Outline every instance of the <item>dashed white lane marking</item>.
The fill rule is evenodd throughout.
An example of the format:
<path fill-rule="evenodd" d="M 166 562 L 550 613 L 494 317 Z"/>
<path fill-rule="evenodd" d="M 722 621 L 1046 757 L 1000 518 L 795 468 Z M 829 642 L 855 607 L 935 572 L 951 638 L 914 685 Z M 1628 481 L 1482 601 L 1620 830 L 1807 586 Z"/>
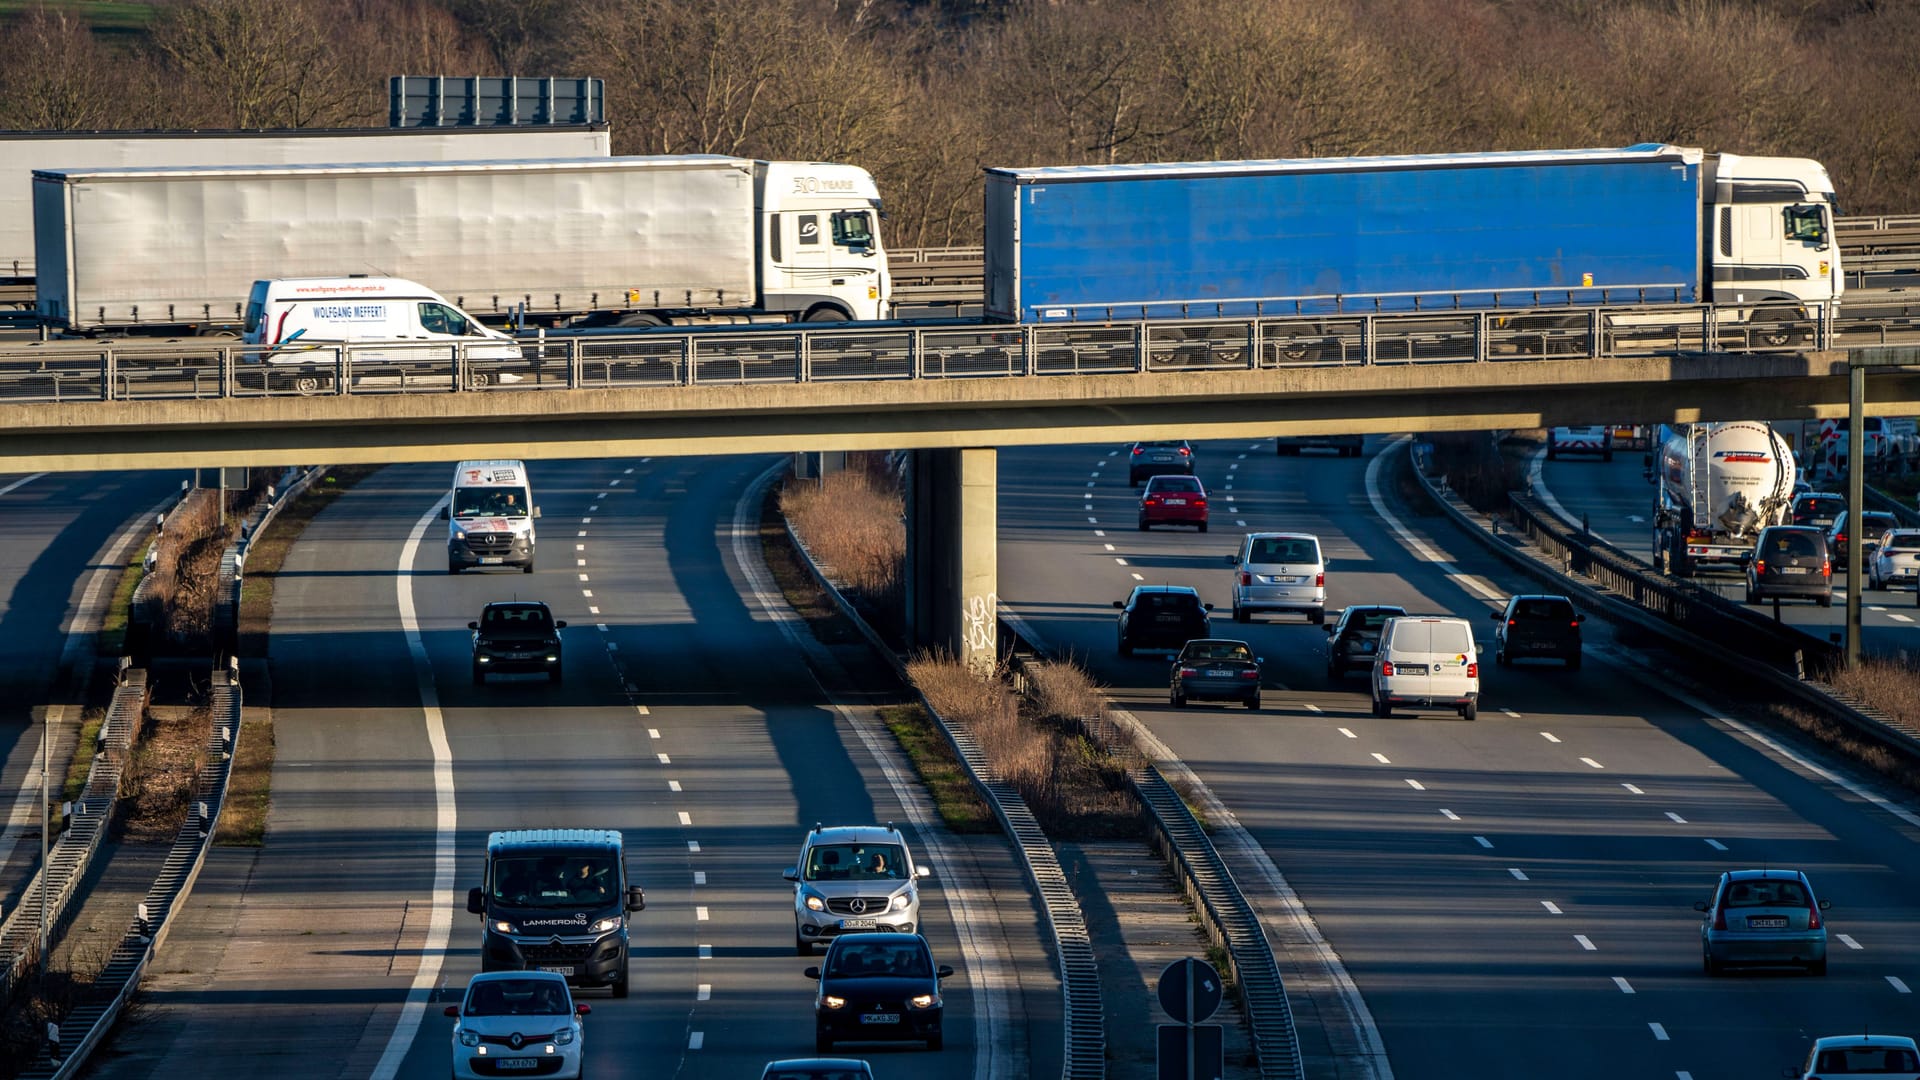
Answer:
<path fill-rule="evenodd" d="M 636 471 L 634 467 L 629 467 L 624 470 L 623 475 L 631 475 Z"/>
<path fill-rule="evenodd" d="M 1509 872 L 1516 880 L 1523 881 L 1528 881 L 1529 877 L 1525 872 L 1518 868 L 1509 868 Z"/>
<path fill-rule="evenodd" d="M 609 632 L 609 626 L 605 623 L 596 623 L 596 629 L 603 634 Z"/>
<path fill-rule="evenodd" d="M 1391 764 L 1390 760 L 1382 753 L 1374 752 L 1371 756 L 1377 761 L 1382 764 Z"/>
<path fill-rule="evenodd" d="M 646 716 L 650 715 L 650 711 L 648 707 L 644 705 L 635 705 L 634 707 L 638 715 L 642 716 Z"/>
<path fill-rule="evenodd" d="M 1090 488 L 1094 487 L 1095 485 L 1094 481 L 1089 481 L 1086 486 Z"/>
<path fill-rule="evenodd" d="M 1224 485 L 1224 490 L 1231 491 L 1233 487 L 1232 483 Z"/>
<path fill-rule="evenodd" d="M 696 921 L 710 921 L 709 907 L 702 905 L 696 905 L 695 911 L 696 913 Z"/>
<path fill-rule="evenodd" d="M 1867 605 L 1865 610 L 1876 612 L 1884 612 L 1889 610 L 1883 606 L 1875 605 Z"/>
<path fill-rule="evenodd" d="M 1672 821 L 1678 824 L 1685 824 L 1688 822 L 1682 816 L 1674 812 L 1669 811 L 1664 814 Z"/>
<path fill-rule="evenodd" d="M 1097 537 L 1105 537 L 1105 533 L 1104 530 L 1095 529 L 1093 534 Z M 1111 545 L 1109 545 L 1109 549 L 1111 549 Z"/>
<path fill-rule="evenodd" d="M 1450 809 L 1442 808 L 1439 811 L 1442 816 L 1451 821 L 1460 821 L 1461 819 L 1459 815 Z"/>
<path fill-rule="evenodd" d="M 1115 546 L 1111 543 L 1107 543 L 1103 545 L 1104 549 L 1108 551 L 1112 551 L 1116 550 Z"/>
<path fill-rule="evenodd" d="M 1564 914 L 1555 902 L 1543 900 L 1540 902 L 1547 912 L 1554 915 L 1559 915 Z"/>
<path fill-rule="evenodd" d="M 668 754 L 664 753 L 658 753 L 657 756 L 660 764 L 671 764 L 671 760 Z"/>
<path fill-rule="evenodd" d="M 589 517 L 584 517 L 580 520 L 582 524 L 590 524 L 593 518 Z"/>
<path fill-rule="evenodd" d="M 1132 573 L 1130 576 L 1137 581 L 1145 581 L 1142 575 L 1138 573 Z"/>
<path fill-rule="evenodd" d="M 692 824 L 690 813 L 681 810 L 678 814 L 679 823 L 683 826 L 691 826 Z"/>
<path fill-rule="evenodd" d="M 597 511 L 598 507 L 598 503 L 594 504 L 590 504 L 589 509 L 590 512 Z"/>
<path fill-rule="evenodd" d="M 1900 994 L 1910 994 L 1911 991 L 1907 984 L 1897 976 L 1889 975 L 1886 978 L 1890 985 Z"/>
<path fill-rule="evenodd" d="M 699 1050 L 703 1048 L 704 1040 L 704 1033 L 699 1031 L 694 1031 L 689 1033 L 688 1046 L 688 1050 Z"/>
<path fill-rule="evenodd" d="M 587 560 L 581 558 L 576 560 L 576 566 L 583 566 L 587 565 Z"/>
<path fill-rule="evenodd" d="M 1506 595 L 1477 576 L 1461 572 L 1454 563 L 1414 534 L 1388 509 L 1380 492 L 1379 475 L 1388 456 L 1405 443 L 1407 437 L 1397 436 L 1388 441 L 1370 462 L 1364 476 L 1365 488 L 1373 511 L 1393 529 L 1402 543 L 1421 559 L 1434 565 L 1444 574 L 1488 601 L 1502 601 Z"/>
<path fill-rule="evenodd" d="M 614 641 L 609 641 L 605 643 L 605 648 L 610 652 L 615 652 L 619 651 L 619 644 Z"/>
<path fill-rule="evenodd" d="M 1240 453 L 1242 454 L 1237 455 L 1237 460 L 1244 460 L 1248 456 L 1244 453 Z"/>
<path fill-rule="evenodd" d="M 689 853 L 701 853 L 701 848 L 698 841 L 688 841 L 687 844 Z"/>
<path fill-rule="evenodd" d="M 586 530 L 581 530 L 576 533 L 577 537 L 584 537 L 588 535 Z"/>
<path fill-rule="evenodd" d="M 587 582 L 591 579 L 588 574 L 582 573 L 578 575 L 578 580 L 582 582 Z"/>
<path fill-rule="evenodd" d="M 1349 729 L 1345 727 L 1341 727 L 1336 730 L 1344 736 L 1350 739 L 1356 739 L 1357 735 Z"/>
<path fill-rule="evenodd" d="M 583 589 L 582 594 L 584 598 L 590 598 L 594 596 L 592 590 Z"/>
<path fill-rule="evenodd" d="M 1119 565 L 1124 566 L 1129 565 L 1124 557 L 1116 557 L 1115 561 Z"/>
<path fill-rule="evenodd" d="M 1580 761 L 1595 769 L 1604 769 L 1604 765 L 1589 757 L 1581 757 Z"/>
<path fill-rule="evenodd" d="M 1633 994 L 1636 992 L 1625 977 L 1614 976 L 1613 981 L 1624 994 Z"/>
<path fill-rule="evenodd" d="M 1895 621 L 1906 623 L 1914 621 L 1912 617 L 1898 613 L 1889 613 L 1889 618 Z"/>
<path fill-rule="evenodd" d="M 599 607 L 590 605 L 588 610 L 590 614 L 599 615 L 600 611 Z M 605 628 L 605 624 L 600 624 L 603 630 Z"/>
<path fill-rule="evenodd" d="M 1595 945 L 1584 935 L 1575 934 L 1574 939 L 1581 947 L 1585 951 L 1598 951 Z"/>
<path fill-rule="evenodd" d="M 1559 744 L 1561 740 L 1550 732 L 1543 731 L 1539 733 L 1543 736 L 1542 737 L 1551 743 Z"/>
<path fill-rule="evenodd" d="M 1244 520 L 1236 520 L 1235 523 L 1237 527 L 1246 527 L 1248 523 Z"/>
<path fill-rule="evenodd" d="M 608 492 L 600 492 L 594 497 L 597 499 L 602 499 L 607 498 Z"/>
<path fill-rule="evenodd" d="M 1622 786 L 1630 793 L 1636 795 L 1640 795 L 1644 794 L 1643 790 L 1630 783 L 1623 783 Z"/>
<path fill-rule="evenodd" d="M 693 883 L 697 886 L 703 886 L 707 884 L 707 876 L 705 871 L 695 871 L 693 875 Z"/>
<path fill-rule="evenodd" d="M 1090 524 L 1097 523 L 1097 518 L 1089 516 L 1087 520 Z"/>
<path fill-rule="evenodd" d="M 698 959 L 711 959 L 713 955 L 713 945 L 704 943 L 698 945 Z"/>
<path fill-rule="evenodd" d="M 1705 838 L 1705 843 L 1716 850 L 1723 852 L 1729 850 L 1726 845 L 1712 838 Z"/>
<path fill-rule="evenodd" d="M 1677 1071 L 1676 1074 L 1675 1080 L 1693 1080 L 1692 1074 L 1687 1071 Z"/>
<path fill-rule="evenodd" d="M 582 544 L 576 544 L 576 551 L 584 551 L 585 549 L 586 545 Z"/>
<path fill-rule="evenodd" d="M 705 1001 L 710 1000 L 712 991 L 711 984 L 701 983 L 698 987 L 696 998 L 699 1001 Z"/>
<path fill-rule="evenodd" d="M 662 737 L 658 728 L 649 728 L 648 731 L 649 738 L 657 740 Z M 641 715 L 646 715 L 643 708 Z"/>
<path fill-rule="evenodd" d="M 670 792 L 682 792 L 683 790 L 681 783 L 676 780 L 669 780 L 668 784 Z"/>
<path fill-rule="evenodd" d="M 1426 789 L 1422 783 L 1415 779 L 1407 778 L 1406 783 L 1412 788 L 1417 791 L 1425 791 Z"/>
<path fill-rule="evenodd" d="M 1484 836 L 1476 835 L 1472 839 L 1483 848 L 1490 849 L 1494 846 L 1490 840 Z"/>
<path fill-rule="evenodd" d="M 1239 466 L 1237 463 L 1228 465 L 1230 471 L 1236 470 Z M 1244 457 L 1244 455 L 1241 456 Z"/>
<path fill-rule="evenodd" d="M 1322 711 L 1318 706 L 1307 702 L 1303 707 L 1308 711 L 1317 714 L 1321 713 Z"/>
<path fill-rule="evenodd" d="M 1649 1022 L 1649 1026 L 1656 1041 L 1669 1041 L 1669 1037 L 1663 1026 L 1657 1022 Z"/>
<path fill-rule="evenodd" d="M 1837 934 L 1837 938 L 1850 949 L 1855 950 L 1861 950 L 1863 947 L 1857 943 L 1857 941 L 1847 934 Z"/>

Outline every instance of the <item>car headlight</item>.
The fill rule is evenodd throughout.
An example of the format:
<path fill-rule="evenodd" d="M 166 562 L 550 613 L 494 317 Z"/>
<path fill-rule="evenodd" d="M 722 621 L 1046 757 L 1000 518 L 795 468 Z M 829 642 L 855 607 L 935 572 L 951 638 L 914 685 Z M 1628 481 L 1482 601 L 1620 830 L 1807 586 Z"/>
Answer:
<path fill-rule="evenodd" d="M 932 1008 L 941 1002 L 937 994 L 924 994 L 915 996 L 909 999 L 909 1003 L 915 1008 L 924 1009 Z"/>
<path fill-rule="evenodd" d="M 807 893 L 804 898 L 805 905 L 809 910 L 818 912 L 825 910 L 825 904 L 821 897 L 811 893 Z"/>
<path fill-rule="evenodd" d="M 485 664 L 490 662 L 492 658 L 490 656 L 482 654 L 475 657 L 477 663 Z"/>
<path fill-rule="evenodd" d="M 558 654 L 550 654 L 545 657 L 547 662 L 558 662 Z"/>
<path fill-rule="evenodd" d="M 507 934 L 511 934 L 513 931 L 511 922 L 503 920 L 493 922 L 493 930 L 498 933 Z"/>
<path fill-rule="evenodd" d="M 591 927 L 591 933 L 604 933 L 618 928 L 621 924 L 621 917 L 615 916 L 601 919 L 593 923 Z"/>
<path fill-rule="evenodd" d="M 846 1000 L 841 997 L 829 995 L 822 995 L 820 999 L 820 1005 L 825 1008 L 837 1010 L 844 1007 Z"/>
<path fill-rule="evenodd" d="M 462 1030 L 458 1032 L 458 1038 L 461 1045 L 469 1047 L 473 1047 L 479 1044 L 480 1038 L 479 1033 L 475 1031 Z"/>
<path fill-rule="evenodd" d="M 452 534 L 452 538 L 457 541 L 465 541 L 467 538 L 465 531 L 454 530 Z"/>
<path fill-rule="evenodd" d="M 575 1036 L 571 1028 L 560 1030 L 554 1034 L 553 1041 L 555 1045 L 570 1045 L 574 1040 Z"/>
<path fill-rule="evenodd" d="M 891 904 L 891 908 L 896 911 L 904 910 L 909 906 L 911 899 L 910 895 L 906 892 L 902 892 L 892 897 Z"/>

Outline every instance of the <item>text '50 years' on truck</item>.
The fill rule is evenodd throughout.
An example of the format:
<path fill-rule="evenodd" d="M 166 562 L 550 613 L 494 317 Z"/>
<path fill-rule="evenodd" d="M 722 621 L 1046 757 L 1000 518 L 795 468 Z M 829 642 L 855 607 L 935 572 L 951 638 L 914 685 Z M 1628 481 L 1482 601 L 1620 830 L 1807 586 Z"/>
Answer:
<path fill-rule="evenodd" d="M 1749 560 L 1760 531 L 1770 525 L 1788 523 L 1797 469 L 1785 438 L 1763 421 L 1735 421 L 1660 428 L 1661 443 L 1653 456 L 1651 479 L 1657 484 L 1653 522 L 1653 558 L 1661 570 L 1670 575 L 1689 576 L 1704 564 L 1739 570 Z"/>
<path fill-rule="evenodd" d="M 1586 327 L 1593 311 L 1605 308 L 1610 325 L 1631 325 L 1635 309 L 1702 303 L 1739 306 L 1720 313 L 1723 321 L 1752 324 L 1761 343 L 1787 346 L 1838 297 L 1843 281 L 1833 237 L 1834 191 L 1824 167 L 1810 160 L 1707 154 L 1697 149 L 1645 143 L 1628 148 L 1197 163 L 987 169 L 985 204 L 985 309 L 990 318 L 1028 323 L 1346 315 L 1423 311 L 1526 310 L 1542 331 Z M 1304 343 L 1282 354 L 1294 360 L 1316 355 L 1321 345 Z"/>
<path fill-rule="evenodd" d="M 633 326 L 878 319 L 891 315 L 890 282 L 879 235 L 880 199 L 870 174 L 851 165 L 758 161 L 716 155 L 317 165 L 41 170 L 33 174 L 39 321 L 71 332 L 237 330 L 254 280 L 363 275 L 421 281 L 480 319 L 559 325 L 576 322 Z"/>

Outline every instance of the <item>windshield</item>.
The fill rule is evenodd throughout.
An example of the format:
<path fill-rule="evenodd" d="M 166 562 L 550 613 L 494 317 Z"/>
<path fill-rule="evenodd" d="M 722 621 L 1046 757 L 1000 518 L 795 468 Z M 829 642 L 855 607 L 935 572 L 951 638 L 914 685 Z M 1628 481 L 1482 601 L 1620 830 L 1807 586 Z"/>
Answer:
<path fill-rule="evenodd" d="M 1389 618 L 1401 616 L 1406 612 L 1396 609 L 1376 609 L 1358 613 L 1349 623 L 1349 629 L 1365 631 L 1378 631 Z"/>
<path fill-rule="evenodd" d="M 1222 660 L 1252 662 L 1254 658 L 1246 645 L 1235 642 L 1192 642 L 1187 645 L 1182 653 L 1182 660 Z"/>
<path fill-rule="evenodd" d="M 932 973 L 928 955 L 924 948 L 913 942 L 888 943 L 862 942 L 843 946 L 836 950 L 827 970 L 827 975 L 842 977 L 876 976 L 881 977 L 930 977 Z"/>
<path fill-rule="evenodd" d="M 484 613 L 483 628 L 491 632 L 510 633 L 518 631 L 533 633 L 544 633 L 552 627 L 549 611 L 545 606 L 496 604 L 488 607 Z"/>
<path fill-rule="evenodd" d="M 471 1017 L 535 1015 L 569 1015 L 572 1011 L 566 986 L 559 979 L 499 979 L 476 983 L 470 988 L 463 1014 Z"/>
<path fill-rule="evenodd" d="M 493 900 L 510 906 L 542 908 L 576 908 L 586 905 L 597 906 L 612 902 L 618 895 L 618 875 L 612 855 L 585 853 L 575 855 L 508 856 L 497 859 L 493 867 L 491 896 Z"/>
<path fill-rule="evenodd" d="M 810 851 L 804 871 L 804 880 L 811 881 L 870 880 L 897 880 L 906 878 L 905 861 L 900 845 L 884 844 L 815 845 Z"/>
<path fill-rule="evenodd" d="M 527 517 L 530 500 L 524 487 L 460 487 L 454 489 L 452 499 L 452 514 L 456 517 L 477 517 L 481 516 L 515 518 Z"/>

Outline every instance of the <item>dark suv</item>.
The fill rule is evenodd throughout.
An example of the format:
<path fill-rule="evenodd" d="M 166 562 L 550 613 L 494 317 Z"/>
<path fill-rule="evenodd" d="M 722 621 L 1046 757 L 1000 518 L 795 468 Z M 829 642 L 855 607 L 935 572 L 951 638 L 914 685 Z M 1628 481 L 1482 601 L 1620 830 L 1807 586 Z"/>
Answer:
<path fill-rule="evenodd" d="M 1202 602 L 1196 590 L 1188 586 L 1136 586 L 1126 601 L 1114 601 L 1114 607 L 1120 609 L 1118 620 L 1118 651 L 1123 656 L 1131 656 L 1135 649 L 1180 650 L 1189 640 L 1210 637 L 1210 605 Z"/>
<path fill-rule="evenodd" d="M 491 602 L 484 609 L 480 619 L 467 625 L 472 632 L 472 678 L 475 685 L 484 685 L 488 673 L 545 672 L 553 684 L 562 682 L 562 656 L 559 630 L 566 626 L 565 621 L 554 621 L 546 604 L 536 601 Z"/>
<path fill-rule="evenodd" d="M 1145 479 L 1158 475 L 1194 475 L 1194 452 L 1186 440 L 1138 441 L 1130 447 L 1128 458 L 1129 478 L 1131 486 L 1137 486 Z"/>
<path fill-rule="evenodd" d="M 1812 600 L 1824 608 L 1832 604 L 1832 562 L 1826 534 L 1816 526 L 1804 526 L 1771 526 L 1761 532 L 1746 571 L 1746 602 L 1750 604 L 1772 599 L 1793 598 Z"/>
<path fill-rule="evenodd" d="M 1818 526 L 1823 529 L 1830 527 L 1846 506 L 1845 498 L 1837 493 L 1815 491 L 1806 491 L 1795 496 L 1790 511 L 1792 525 Z"/>
<path fill-rule="evenodd" d="M 1408 613 L 1401 607 L 1389 605 L 1359 605 L 1345 608 L 1335 624 L 1326 628 L 1329 637 L 1327 669 L 1329 680 L 1340 680 L 1353 668 L 1371 668 L 1378 648 L 1381 629 L 1389 618 L 1403 616 Z"/>
<path fill-rule="evenodd" d="M 1515 658 L 1555 658 L 1563 660 L 1568 668 L 1579 669 L 1582 659 L 1581 625 L 1586 615 L 1576 613 L 1569 598 L 1558 595 L 1518 595 L 1510 598 L 1504 611 L 1492 615 L 1498 625 L 1495 633 L 1496 661 L 1502 665 L 1510 665 Z"/>

